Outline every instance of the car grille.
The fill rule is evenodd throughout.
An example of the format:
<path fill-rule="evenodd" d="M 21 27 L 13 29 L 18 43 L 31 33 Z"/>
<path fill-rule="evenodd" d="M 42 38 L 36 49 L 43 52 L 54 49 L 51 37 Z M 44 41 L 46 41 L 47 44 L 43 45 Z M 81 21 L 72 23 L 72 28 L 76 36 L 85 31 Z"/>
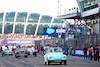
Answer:
<path fill-rule="evenodd" d="M 23 51 L 18 52 L 21 54 L 25 54 L 25 52 Z"/>

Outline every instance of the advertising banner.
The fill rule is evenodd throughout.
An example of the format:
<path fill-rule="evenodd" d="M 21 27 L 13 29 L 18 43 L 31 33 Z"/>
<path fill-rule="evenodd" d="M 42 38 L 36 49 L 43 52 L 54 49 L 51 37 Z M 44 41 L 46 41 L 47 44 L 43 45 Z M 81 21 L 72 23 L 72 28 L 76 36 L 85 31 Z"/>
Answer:
<path fill-rule="evenodd" d="M 44 28 L 44 35 L 58 35 L 60 33 L 61 34 L 65 34 L 65 28 L 61 28 L 59 29 L 55 27 L 49 28 L 45 27 L 47 28 Z"/>
<path fill-rule="evenodd" d="M 2 44 L 7 45 L 13 45 L 17 44 L 15 45 L 27 44 L 35 44 L 34 40 L 32 39 L 21 39 L 17 40 L 19 39 L 15 40 L 7 39 L 2 40 L 4 39 L 0 40 L 0 45 L 4 45 Z"/>
<path fill-rule="evenodd" d="M 55 27 L 47 28 L 46 26 L 44 29 L 44 35 L 56 35 L 60 34 L 64 35 L 66 30 L 64 29 L 66 28 L 61 28 L 59 29 Z M 78 31 L 76 32 L 81 33 L 82 36 L 83 34 L 83 28 L 81 27 L 75 27 L 70 30 L 74 31 Z"/>

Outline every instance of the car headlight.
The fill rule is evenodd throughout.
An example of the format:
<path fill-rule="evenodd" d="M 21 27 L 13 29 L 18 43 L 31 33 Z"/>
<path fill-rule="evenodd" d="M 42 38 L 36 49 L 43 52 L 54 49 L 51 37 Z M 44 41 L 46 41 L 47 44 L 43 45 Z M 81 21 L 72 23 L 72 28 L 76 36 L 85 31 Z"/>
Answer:
<path fill-rule="evenodd" d="M 19 52 L 16 53 L 19 54 Z"/>
<path fill-rule="evenodd" d="M 51 59 L 53 57 L 50 56 L 49 58 Z"/>
<path fill-rule="evenodd" d="M 66 56 L 63 56 L 63 58 L 66 58 Z"/>

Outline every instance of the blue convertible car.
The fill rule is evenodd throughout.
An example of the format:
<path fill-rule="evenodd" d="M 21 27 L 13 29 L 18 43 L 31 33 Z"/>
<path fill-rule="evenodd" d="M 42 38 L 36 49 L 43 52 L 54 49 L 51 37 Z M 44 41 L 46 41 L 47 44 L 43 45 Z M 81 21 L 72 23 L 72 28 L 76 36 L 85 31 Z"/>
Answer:
<path fill-rule="evenodd" d="M 67 62 L 67 56 L 63 54 L 63 52 L 62 48 L 58 47 L 51 47 L 47 49 L 46 50 L 46 54 L 44 56 L 44 64 L 47 65 L 45 64 L 50 65 L 50 63 L 60 63 L 60 64 L 64 63 L 66 66 Z"/>

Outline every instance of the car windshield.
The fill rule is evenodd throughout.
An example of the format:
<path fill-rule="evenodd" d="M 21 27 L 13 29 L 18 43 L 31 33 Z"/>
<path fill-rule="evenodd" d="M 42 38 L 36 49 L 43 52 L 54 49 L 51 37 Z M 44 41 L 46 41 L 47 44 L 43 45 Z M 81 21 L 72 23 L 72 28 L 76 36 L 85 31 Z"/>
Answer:
<path fill-rule="evenodd" d="M 30 48 L 26 49 L 29 51 L 32 51 L 32 49 Z"/>
<path fill-rule="evenodd" d="M 4 50 L 7 51 L 11 51 L 8 49 Z"/>
<path fill-rule="evenodd" d="M 50 47 L 48 51 L 51 52 L 62 52 L 62 49 L 57 47 L 55 48 L 52 47 L 51 49 Z"/>
<path fill-rule="evenodd" d="M 27 49 L 23 48 L 18 48 L 15 50 L 20 51 L 25 51 Z"/>

